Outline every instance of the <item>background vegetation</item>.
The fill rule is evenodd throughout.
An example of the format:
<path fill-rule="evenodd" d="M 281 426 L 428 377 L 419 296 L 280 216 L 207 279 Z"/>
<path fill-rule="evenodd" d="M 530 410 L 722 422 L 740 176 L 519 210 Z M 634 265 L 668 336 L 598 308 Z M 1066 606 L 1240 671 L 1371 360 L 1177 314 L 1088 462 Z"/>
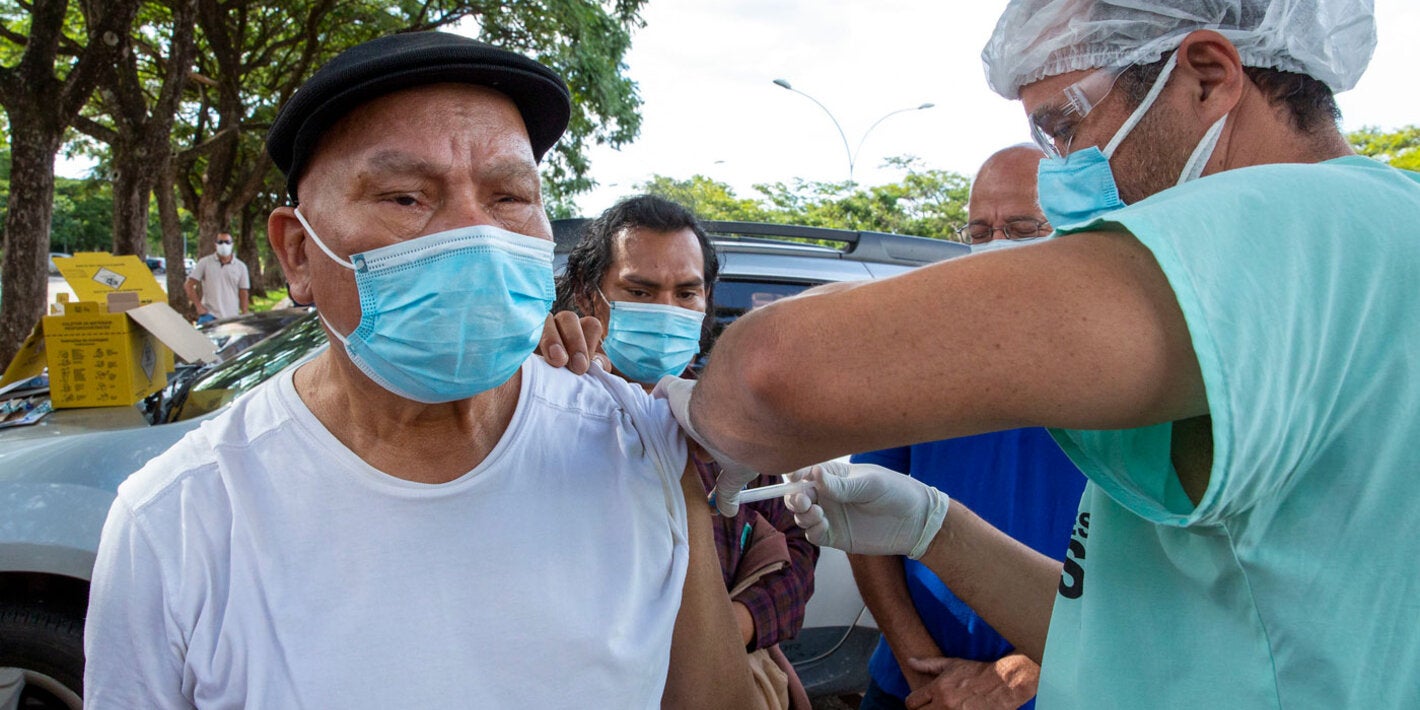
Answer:
<path fill-rule="evenodd" d="M 546 197 L 553 214 L 570 214 L 572 197 L 592 186 L 587 150 L 594 144 L 622 145 L 639 135 L 640 99 L 623 61 L 645 0 L 541 0 L 513 3 L 485 0 L 0 0 L 0 105 L 4 110 L 4 231 L 0 310 L 0 363 L 6 363 L 45 309 L 48 252 L 95 248 L 121 254 L 162 255 L 171 263 L 210 252 L 216 232 L 229 230 L 236 237 L 237 252 L 253 271 L 254 292 L 283 282 L 263 244 L 265 214 L 283 200 L 283 184 L 264 150 L 263 139 L 278 109 L 316 68 L 339 52 L 362 41 L 395 32 L 436 29 L 457 24 L 485 40 L 538 58 L 566 79 L 575 101 L 569 130 L 543 165 Z M 98 158 L 98 168 L 86 180 L 55 180 L 54 161 L 61 151 Z M 182 269 L 167 270 L 169 301 L 179 310 L 191 312 L 181 287 Z"/>
<path fill-rule="evenodd" d="M 0 210 L 4 213 L 0 311 L 0 364 L 7 361 L 46 308 L 48 252 L 104 251 L 165 257 L 171 265 L 209 253 L 218 230 L 235 234 L 238 254 L 254 272 L 254 301 L 265 303 L 265 289 L 285 284 L 263 238 L 265 215 L 283 200 L 284 183 L 264 153 L 263 138 L 278 109 L 317 66 L 351 45 L 392 32 L 435 29 L 461 24 L 491 42 L 535 56 L 568 79 L 575 105 L 569 131 L 543 166 L 545 194 L 551 217 L 574 216 L 574 198 L 594 185 L 587 150 L 595 144 L 621 146 L 637 138 L 641 101 L 624 61 L 646 0 L 531 0 L 527 2 L 427 0 L 0 0 Z M 798 180 L 757 185 L 745 196 L 705 176 L 657 176 L 635 187 L 685 203 L 706 219 L 764 221 L 954 238 L 953 228 L 964 222 L 969 178 L 904 156 L 888 160 L 904 177 L 891 184 L 876 186 Z M 1348 136 L 1357 151 L 1406 169 L 1420 170 L 1420 126 L 1390 131 L 1367 127 Z M 90 157 L 98 166 L 83 179 L 57 178 L 53 166 L 58 155 Z M 183 269 L 170 268 L 166 276 L 170 304 L 191 313 L 181 286 Z"/>

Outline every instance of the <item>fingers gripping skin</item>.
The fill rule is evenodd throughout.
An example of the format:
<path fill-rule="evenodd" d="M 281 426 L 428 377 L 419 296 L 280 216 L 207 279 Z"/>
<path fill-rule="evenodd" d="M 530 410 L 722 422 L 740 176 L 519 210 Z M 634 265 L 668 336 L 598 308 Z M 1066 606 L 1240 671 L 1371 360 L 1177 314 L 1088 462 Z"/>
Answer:
<path fill-rule="evenodd" d="M 993 662 L 984 662 L 955 658 L 910 658 L 906 664 L 911 669 L 934 676 L 931 682 L 913 691 L 905 700 L 905 706 L 913 710 L 921 708 L 979 708 L 985 710 L 1002 710 L 1017 708 L 1036 695 L 1040 667 L 1021 653 L 1013 653 Z"/>
<path fill-rule="evenodd" d="M 658 382 L 652 393 L 655 397 L 665 399 L 682 430 L 699 445 L 719 464 L 721 472 L 716 481 L 715 489 L 712 495 L 717 510 L 726 517 L 737 515 L 739 504 L 738 496 L 744 487 L 759 476 L 758 472 L 725 456 L 709 445 L 691 424 L 689 413 L 689 401 L 696 382 L 667 375 Z"/>
<path fill-rule="evenodd" d="M 579 317 L 573 311 L 560 311 L 547 317 L 539 343 L 538 350 L 552 367 L 564 367 L 576 374 L 584 374 L 590 369 L 591 358 L 596 357 L 606 370 L 610 370 L 609 363 L 599 349 L 604 332 L 601 322 L 594 317 Z"/>
<path fill-rule="evenodd" d="M 785 496 L 785 502 L 812 543 L 838 548 L 853 554 L 904 555 L 916 560 L 925 553 L 941 526 L 950 503 L 946 494 L 900 473 L 875 465 L 832 461 L 794 472 L 791 479 L 814 481 L 811 491 Z"/>

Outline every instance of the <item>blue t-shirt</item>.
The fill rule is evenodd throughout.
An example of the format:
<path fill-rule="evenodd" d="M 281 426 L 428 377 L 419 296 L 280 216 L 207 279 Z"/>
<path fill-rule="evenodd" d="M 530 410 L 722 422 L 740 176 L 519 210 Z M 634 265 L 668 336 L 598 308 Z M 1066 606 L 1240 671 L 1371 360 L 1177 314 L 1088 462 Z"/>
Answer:
<path fill-rule="evenodd" d="M 1070 231 L 1126 229 L 1152 252 L 1174 291 L 1199 362 L 1211 419 L 1213 453 L 1209 484 L 1196 507 L 1184 493 L 1170 461 L 1171 423 L 1120 431 L 1056 431 L 1057 440 L 1091 480 L 1081 501 L 1082 525 L 1075 531 L 1052 616 L 1039 691 L 1040 707 L 1420 708 L 1420 401 L 1420 176 L 1353 156 L 1315 165 L 1267 165 L 1227 171 L 1164 192 Z"/>
<path fill-rule="evenodd" d="M 1085 480 L 1044 429 L 1033 428 L 992 433 L 878 451 L 852 457 L 853 462 L 872 463 L 908 474 L 943 491 L 993 525 L 1037 551 L 1060 560 L 1064 555 Z M 919 616 L 945 656 L 992 662 L 1012 651 L 1014 647 L 956 597 L 931 570 L 915 560 L 904 559 L 907 588 Z M 887 643 L 883 639 L 870 660 L 869 671 L 875 682 L 890 694 L 902 699 L 911 691 Z"/>

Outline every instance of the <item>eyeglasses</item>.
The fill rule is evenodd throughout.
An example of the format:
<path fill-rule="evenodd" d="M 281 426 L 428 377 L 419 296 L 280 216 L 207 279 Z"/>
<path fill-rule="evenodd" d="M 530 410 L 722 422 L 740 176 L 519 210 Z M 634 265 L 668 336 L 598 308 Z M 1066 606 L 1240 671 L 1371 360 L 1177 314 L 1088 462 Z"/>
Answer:
<path fill-rule="evenodd" d="M 1069 146 L 1077 128 L 1084 118 L 1108 96 L 1123 69 L 1107 68 L 1098 70 L 1062 90 L 1063 98 L 1059 105 L 1048 105 L 1028 118 L 1033 140 L 1049 158 L 1059 158 L 1069 153 Z M 1063 153 L 1057 146 L 1063 141 L 1065 147 Z"/>
<path fill-rule="evenodd" d="M 991 241 L 996 231 L 1002 232 L 1004 238 L 1012 240 L 1032 239 L 1050 232 L 1047 221 L 1028 218 L 1007 220 L 1004 227 L 997 228 L 985 223 L 973 223 L 965 225 L 956 229 L 956 233 L 962 241 L 972 244 L 981 244 Z"/>
<path fill-rule="evenodd" d="M 225 240 L 218 239 L 216 243 L 221 244 L 231 244 L 234 242 L 233 241 L 229 239 Z"/>

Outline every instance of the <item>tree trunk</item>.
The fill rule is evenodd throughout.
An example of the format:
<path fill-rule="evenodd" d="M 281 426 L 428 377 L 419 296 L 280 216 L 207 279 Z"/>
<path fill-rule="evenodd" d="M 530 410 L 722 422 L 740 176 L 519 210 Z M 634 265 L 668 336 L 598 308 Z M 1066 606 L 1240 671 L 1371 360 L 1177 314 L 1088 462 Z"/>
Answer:
<path fill-rule="evenodd" d="M 242 207 L 241 213 L 240 234 L 237 238 L 237 248 L 238 256 L 248 267 L 251 284 L 250 292 L 253 298 L 266 296 L 267 283 L 265 277 L 256 227 L 256 215 L 261 211 L 253 202 Z"/>
<path fill-rule="evenodd" d="M 25 338 L 44 312 L 49 283 L 46 265 L 53 211 L 54 160 L 64 133 L 86 103 L 106 69 L 110 70 L 127 49 L 126 38 L 139 5 L 138 0 L 93 0 L 79 4 L 89 33 L 78 59 L 63 67 L 56 66 L 69 0 L 38 0 L 20 6 L 30 14 L 29 35 L 20 61 L 12 66 L 0 66 L 0 97 L 10 121 L 12 154 L 11 191 L 5 222 L 5 254 L 0 279 L 7 293 L 0 304 L 0 363 L 10 363 Z"/>
<path fill-rule="evenodd" d="M 172 35 L 167 47 L 169 51 L 156 96 L 150 98 L 152 78 L 142 74 L 138 57 L 131 52 L 124 55 L 113 71 L 105 75 L 106 84 L 98 91 L 115 126 L 110 130 L 80 119 L 77 128 L 110 145 L 114 179 L 114 254 L 145 254 L 147 249 L 150 203 L 149 199 L 171 154 L 171 135 L 181 97 L 192 67 L 195 50 L 195 28 L 196 0 L 168 0 L 172 10 Z M 181 265 L 182 252 L 168 252 L 162 251 L 170 268 Z M 180 277 L 184 270 L 175 268 Z"/>
<path fill-rule="evenodd" d="M 217 200 L 215 193 L 209 200 L 206 188 L 195 209 L 190 204 L 189 209 L 195 215 L 198 229 L 196 254 L 198 258 L 215 252 L 215 239 L 217 234 L 228 229 L 228 216 L 225 209 L 226 205 Z"/>
<path fill-rule="evenodd" d="M 170 306 L 190 319 L 196 319 L 195 308 L 187 297 L 183 287 L 186 277 L 186 268 L 181 259 L 189 254 L 186 236 L 182 231 L 175 192 L 175 168 L 170 153 L 163 162 L 154 186 L 162 235 L 164 251 L 169 261 L 166 276 L 168 300 Z"/>
<path fill-rule="evenodd" d="M 11 169 L 9 207 L 5 217 L 3 266 L 0 270 L 0 281 L 4 290 L 0 305 L 0 362 L 8 365 L 29 333 L 45 312 L 48 293 L 48 249 L 53 211 L 54 161 L 64 128 L 53 125 L 53 117 L 44 115 L 26 116 L 27 112 L 10 111 L 8 115 L 11 129 Z"/>
<path fill-rule="evenodd" d="M 141 258 L 147 255 L 147 232 L 149 216 L 149 195 L 151 191 L 154 168 L 152 158 L 140 136 L 136 141 L 130 138 L 117 140 L 112 146 L 112 161 L 114 176 L 112 183 L 114 208 L 113 223 L 113 254 L 136 254 Z"/>

